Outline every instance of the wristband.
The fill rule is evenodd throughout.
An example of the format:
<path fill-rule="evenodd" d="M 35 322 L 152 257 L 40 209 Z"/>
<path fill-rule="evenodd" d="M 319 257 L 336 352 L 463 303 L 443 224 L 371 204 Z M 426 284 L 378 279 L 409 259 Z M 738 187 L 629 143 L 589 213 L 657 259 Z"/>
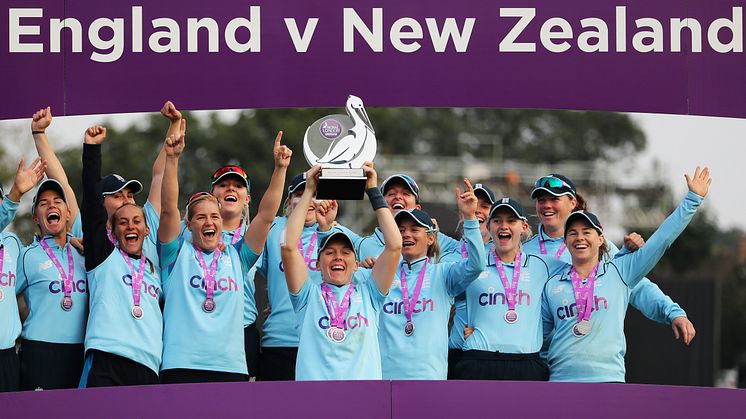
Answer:
<path fill-rule="evenodd" d="M 366 190 L 369 199 L 373 209 L 375 211 L 382 208 L 387 208 L 388 206 L 379 188 L 375 187 Z"/>
<path fill-rule="evenodd" d="M 37 130 L 32 130 L 32 135 L 43 134 L 45 133 L 45 131 Z"/>

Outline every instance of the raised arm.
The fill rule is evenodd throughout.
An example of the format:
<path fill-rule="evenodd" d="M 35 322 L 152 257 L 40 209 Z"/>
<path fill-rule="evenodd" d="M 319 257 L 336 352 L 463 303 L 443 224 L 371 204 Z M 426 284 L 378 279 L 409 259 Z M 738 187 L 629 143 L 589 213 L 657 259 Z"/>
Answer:
<path fill-rule="evenodd" d="M 377 175 L 372 162 L 366 162 L 363 166 L 364 171 L 367 178 L 366 187 L 366 193 L 367 193 L 377 217 L 379 227 L 384 236 L 385 244 L 384 248 L 378 257 L 372 270 L 372 275 L 378 288 L 382 294 L 387 295 L 400 260 L 401 256 L 402 242 L 402 238 L 392 213 L 389 209 L 380 190 L 377 186 Z"/>
<path fill-rule="evenodd" d="M 153 165 L 150 189 L 148 200 L 158 214 L 161 212 L 162 198 L 161 194 L 162 190 L 162 184 L 166 161 L 166 153 L 162 147 Z M 181 127 L 182 115 L 171 101 L 167 101 L 159 112 L 170 121 L 170 125 L 166 134 L 166 139 L 170 136 L 179 137 Z"/>
<path fill-rule="evenodd" d="M 36 112 L 32 117 L 31 129 L 36 149 L 39 156 L 46 161 L 47 164 L 45 172 L 48 177 L 56 180 L 61 183 L 64 189 L 67 200 L 67 205 L 72 215 L 68 221 L 71 227 L 79 212 L 79 208 L 74 190 L 71 187 L 63 167 L 49 143 L 45 130 L 51 125 L 52 117 L 51 106 Z"/>
<path fill-rule="evenodd" d="M 101 179 L 101 145 L 106 136 L 106 128 L 101 126 L 94 126 L 86 130 L 84 140 L 82 177 L 83 189 L 81 212 L 83 234 L 86 245 L 86 255 L 85 260 L 86 270 L 91 270 L 102 263 L 115 247 L 109 242 L 106 229 L 107 219 L 107 213 L 103 203 Z"/>
<path fill-rule="evenodd" d="M 628 287 L 633 288 L 653 268 L 673 242 L 683 231 L 691 220 L 708 192 L 711 181 L 708 167 L 701 170 L 698 165 L 692 178 L 685 174 L 689 191 L 678 207 L 674 211 L 661 225 L 642 248 L 633 253 L 614 259 L 611 263 L 620 269 L 623 278 Z"/>
<path fill-rule="evenodd" d="M 311 168 L 306 174 L 306 186 L 300 201 L 295 207 L 289 216 L 285 226 L 284 238 L 281 241 L 281 256 L 288 289 L 291 293 L 298 293 L 303 287 L 308 277 L 308 269 L 297 245 L 301 237 L 307 211 L 316 192 L 317 182 L 317 177 L 320 172 L 320 166 L 318 165 Z"/>
<path fill-rule="evenodd" d="M 475 195 L 473 187 L 469 180 L 464 178 L 465 189 L 462 193 L 461 188 L 456 188 L 455 194 L 459 210 L 464 222 L 464 238 L 467 248 L 468 259 L 463 259 L 454 264 L 446 266 L 446 286 L 451 296 L 455 296 L 463 292 L 471 282 L 477 279 L 486 266 L 486 255 L 476 215 L 478 200 Z"/>
<path fill-rule="evenodd" d="M 246 231 L 244 237 L 244 241 L 254 253 L 260 254 L 264 246 L 269 230 L 281 204 L 286 174 L 288 168 L 291 160 L 292 152 L 288 147 L 281 144 L 282 130 L 277 135 L 275 140 L 273 152 L 275 165 L 273 173 L 268 188 L 259 204 L 258 213 Z"/>
<path fill-rule="evenodd" d="M 160 195 L 162 199 L 162 204 L 160 214 L 160 221 L 158 229 L 158 240 L 162 243 L 170 243 L 177 238 L 180 232 L 180 213 L 178 207 L 179 184 L 178 183 L 178 168 L 179 158 L 185 147 L 185 140 L 186 120 L 181 119 L 179 123 L 179 130 L 176 135 L 170 134 L 166 137 L 163 148 L 165 159 L 163 178 L 161 187 L 162 191 Z"/>
<path fill-rule="evenodd" d="M 43 179 L 45 163 L 41 158 L 37 158 L 28 169 L 24 169 L 24 160 L 21 160 L 15 178 L 14 183 L 10 191 L 6 197 L 0 197 L 1 202 L 0 207 L 0 233 L 14 220 L 22 195 L 27 192 Z"/>

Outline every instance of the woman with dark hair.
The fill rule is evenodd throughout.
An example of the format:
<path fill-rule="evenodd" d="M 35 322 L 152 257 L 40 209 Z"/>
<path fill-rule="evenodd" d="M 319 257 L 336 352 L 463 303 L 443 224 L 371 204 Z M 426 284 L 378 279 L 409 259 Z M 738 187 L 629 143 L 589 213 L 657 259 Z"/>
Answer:
<path fill-rule="evenodd" d="M 320 166 L 315 166 L 307 172 L 305 189 L 301 198 L 288 218 L 285 238 L 281 243 L 282 260 L 291 301 L 298 318 L 300 337 L 296 368 L 296 380 L 374 380 L 382 378 L 378 333 L 379 315 L 385 298 L 389 291 L 401 254 L 402 240 L 393 217 L 377 185 L 376 173 L 371 162 L 366 162 L 363 168 L 367 178 L 366 191 L 376 214 L 380 228 L 385 240 L 385 246 L 372 269 L 359 268 L 352 240 L 346 232 L 335 228 L 320 241 L 318 251 L 318 266 L 322 280 L 320 284 L 310 279 L 308 267 L 298 246 L 307 212 L 316 191 Z"/>
<path fill-rule="evenodd" d="M 532 254 L 550 256 L 565 262 L 570 262 L 570 255 L 564 243 L 565 223 L 568 216 L 574 211 L 585 211 L 589 209 L 586 201 L 569 178 L 559 174 L 550 174 L 537 180 L 531 196 L 535 201 L 537 215 L 540 221 L 537 234 L 523 244 L 524 251 Z M 663 293 L 658 286 L 645 277 L 633 288 L 630 298 L 630 305 L 638 309 L 648 318 L 657 322 L 671 325 L 676 339 L 682 338 L 687 346 L 695 336 L 695 329 L 680 306 Z M 644 241 L 634 233 L 625 237 L 625 245 L 621 251 L 609 240 L 604 244 L 609 248 L 608 257 L 612 257 L 636 250 Z"/>
<path fill-rule="evenodd" d="M 465 190 L 456 187 L 456 198 L 464 228 L 464 240 L 467 257 L 453 262 L 437 262 L 437 230 L 429 214 L 419 209 L 401 210 L 396 214 L 395 219 L 402 237 L 402 260 L 399 264 L 398 273 L 383 306 L 380 321 L 379 341 L 384 379 L 419 379 L 442 380 L 447 378 L 448 362 L 448 320 L 455 296 L 463 292 L 482 272 L 485 267 L 485 253 L 477 216 L 477 199 L 469 179 L 464 179 Z"/>
<path fill-rule="evenodd" d="M 156 384 L 161 363 L 163 322 L 160 305 L 161 295 L 161 283 L 158 266 L 143 252 L 143 244 L 150 232 L 143 208 L 128 202 L 115 209 L 108 220 L 102 192 L 101 165 L 101 145 L 106 136 L 106 127 L 95 126 L 88 129 L 85 134 L 83 153 L 83 197 L 81 209 L 83 234 L 86 245 L 85 265 L 87 272 L 90 306 L 85 338 L 85 363 L 80 387 L 90 387 Z"/>
<path fill-rule="evenodd" d="M 549 336 L 548 359 L 551 381 L 614 382 L 625 382 L 624 356 L 626 349 L 624 333 L 624 319 L 632 290 L 655 265 L 667 249 L 685 228 L 706 196 L 711 182 L 708 169 L 697 167 L 692 177 L 685 175 L 689 191 L 678 207 L 639 250 L 610 260 L 604 256 L 607 251 L 602 225 L 595 215 L 586 211 L 577 211 L 570 214 L 565 221 L 564 241 L 573 261 L 551 277 L 544 287 L 542 310 L 545 336 Z"/>

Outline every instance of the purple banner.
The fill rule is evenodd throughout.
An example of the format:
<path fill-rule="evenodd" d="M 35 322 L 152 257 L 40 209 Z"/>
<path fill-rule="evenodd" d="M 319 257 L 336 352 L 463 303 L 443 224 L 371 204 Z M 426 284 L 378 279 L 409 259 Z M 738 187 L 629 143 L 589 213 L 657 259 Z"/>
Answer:
<path fill-rule="evenodd" d="M 573 384 L 530 382 L 400 381 L 370 381 L 366 382 L 298 382 L 165 385 L 153 386 L 34 392 L 0 393 L 3 418 L 54 417 L 58 419 L 88 417 L 155 417 L 159 418 L 182 417 L 326 417 L 349 416 L 358 418 L 481 417 L 562 417 L 577 416 L 580 399 L 593 401 L 582 405 L 583 415 L 589 417 L 617 418 L 644 417 L 714 417 L 721 418 L 742 417 L 746 407 L 746 393 L 742 390 L 622 384 Z"/>
<path fill-rule="evenodd" d="M 183 109 L 265 108 L 278 107 L 341 107 L 348 94 L 360 95 L 368 106 L 433 106 L 582 109 L 746 117 L 746 59 L 744 55 L 743 0 L 658 0 L 651 2 L 620 0 L 509 1 L 347 0 L 306 1 L 302 0 L 164 0 L 157 2 L 96 2 L 92 0 L 6 0 L 0 19 L 0 51 L 5 97 L 0 106 L 0 119 L 26 117 L 44 105 L 53 105 L 56 116 L 157 110 L 166 99 L 172 99 Z"/>

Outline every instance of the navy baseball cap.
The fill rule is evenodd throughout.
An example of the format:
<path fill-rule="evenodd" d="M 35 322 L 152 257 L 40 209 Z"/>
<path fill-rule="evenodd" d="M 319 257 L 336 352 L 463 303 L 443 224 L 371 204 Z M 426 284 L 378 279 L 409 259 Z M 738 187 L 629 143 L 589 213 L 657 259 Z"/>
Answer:
<path fill-rule="evenodd" d="M 143 188 L 142 184 L 136 180 L 127 180 L 117 174 L 110 174 L 102 179 L 102 195 L 112 195 L 126 188 L 131 189 L 134 195 L 141 192 Z"/>
<path fill-rule="evenodd" d="M 575 197 L 577 193 L 574 183 L 568 178 L 559 174 L 549 174 L 538 179 L 535 183 L 534 188 L 531 194 L 531 199 L 536 199 L 536 196 L 539 191 L 545 191 L 555 196 L 570 195 L 571 197 Z"/>
<path fill-rule="evenodd" d="M 250 180 L 246 172 L 240 166 L 232 165 L 227 165 L 221 167 L 214 172 L 211 178 L 211 186 L 213 186 L 226 176 L 233 176 L 240 179 L 241 182 L 245 185 L 247 189 L 250 189 Z"/>
<path fill-rule="evenodd" d="M 416 198 L 416 202 L 420 203 L 419 202 L 419 194 L 420 190 L 416 182 L 410 176 L 403 174 L 396 174 L 387 178 L 382 184 L 380 188 L 383 195 L 385 195 L 387 190 L 391 185 L 399 183 L 403 184 L 414 194 Z"/>
<path fill-rule="evenodd" d="M 305 187 L 306 181 L 306 173 L 304 172 L 295 176 L 291 181 L 287 189 L 288 195 L 293 194 L 297 189 L 301 187 Z"/>
<path fill-rule="evenodd" d="M 489 204 L 494 204 L 496 199 L 493 191 L 488 187 L 481 183 L 478 183 L 474 185 L 474 193 L 477 194 L 478 192 L 486 196 L 487 200 L 491 203 Z"/>
<path fill-rule="evenodd" d="M 491 219 L 498 208 L 507 208 L 511 210 L 518 218 L 524 221 L 528 221 L 523 208 L 519 202 L 510 198 L 505 197 L 494 203 L 490 211 L 489 215 L 489 219 Z"/>
<path fill-rule="evenodd" d="M 601 224 L 597 216 L 590 212 L 586 211 L 575 211 L 570 214 L 565 223 L 565 237 L 569 227 L 573 221 L 580 219 L 584 220 L 590 224 L 593 228 L 597 230 L 599 234 L 603 234 L 603 229 Z"/>
<path fill-rule="evenodd" d="M 397 223 L 401 222 L 404 218 L 409 218 L 413 220 L 418 224 L 426 228 L 428 232 L 432 232 L 436 231 L 436 227 L 429 214 L 424 211 L 417 209 L 413 209 L 409 210 L 401 210 L 397 212 L 394 218 Z"/>
<path fill-rule="evenodd" d="M 329 244 L 333 241 L 342 241 L 346 243 L 352 249 L 355 254 L 357 260 L 357 252 L 355 251 L 355 247 L 352 240 L 347 233 L 342 230 L 338 228 L 334 228 L 331 233 L 322 239 L 319 245 L 317 253 L 319 256 L 325 248 Z"/>
<path fill-rule="evenodd" d="M 65 203 L 67 203 L 66 195 L 63 187 L 59 181 L 52 179 L 48 178 L 40 183 L 34 196 L 32 202 L 32 206 L 31 211 L 32 215 L 34 215 L 37 202 L 40 195 L 44 192 L 48 190 L 53 190 L 57 192 L 62 198 Z"/>

